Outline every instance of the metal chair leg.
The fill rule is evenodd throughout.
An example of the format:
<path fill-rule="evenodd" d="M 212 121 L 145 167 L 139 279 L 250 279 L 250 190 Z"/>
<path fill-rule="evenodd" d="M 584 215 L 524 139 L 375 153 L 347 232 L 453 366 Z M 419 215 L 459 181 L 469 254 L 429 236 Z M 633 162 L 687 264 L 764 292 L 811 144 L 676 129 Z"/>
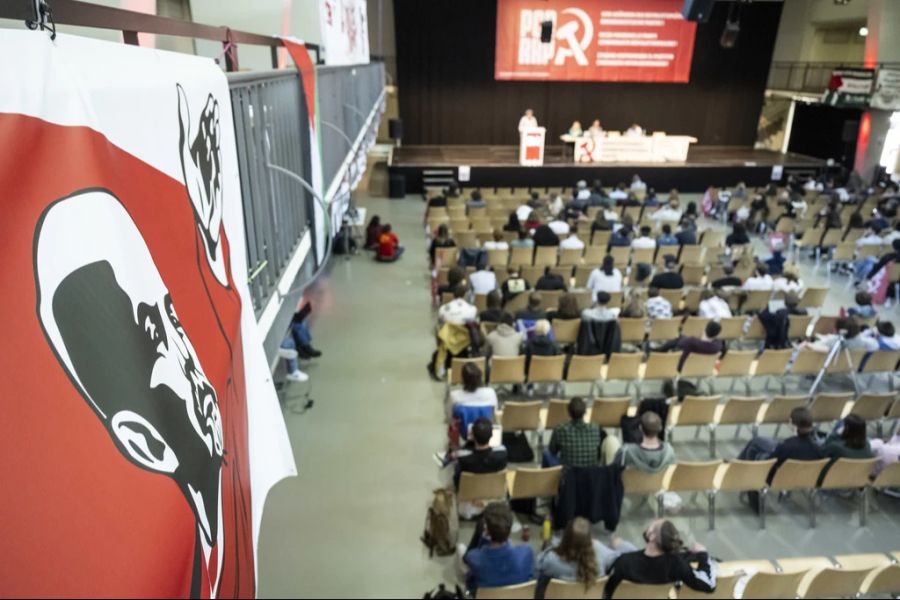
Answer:
<path fill-rule="evenodd" d="M 715 529 L 715 491 L 711 489 L 708 493 L 708 512 L 709 530 L 711 531 Z"/>
<path fill-rule="evenodd" d="M 869 487 L 867 486 L 860 489 L 858 493 L 860 498 L 860 527 L 865 527 L 867 519 L 868 507 Z"/>
<path fill-rule="evenodd" d="M 810 512 L 810 528 L 815 530 L 816 526 L 816 501 L 817 491 L 814 489 L 809 492 Z"/>
<path fill-rule="evenodd" d="M 662 493 L 657 493 L 657 518 L 662 518 L 664 514 L 664 497 Z"/>
<path fill-rule="evenodd" d="M 766 503 L 768 488 L 765 488 L 759 492 L 759 504 L 760 526 L 762 530 L 766 530 Z"/>
<path fill-rule="evenodd" d="M 710 457 L 715 460 L 716 457 L 716 429 L 714 425 L 709 425 L 709 445 Z"/>

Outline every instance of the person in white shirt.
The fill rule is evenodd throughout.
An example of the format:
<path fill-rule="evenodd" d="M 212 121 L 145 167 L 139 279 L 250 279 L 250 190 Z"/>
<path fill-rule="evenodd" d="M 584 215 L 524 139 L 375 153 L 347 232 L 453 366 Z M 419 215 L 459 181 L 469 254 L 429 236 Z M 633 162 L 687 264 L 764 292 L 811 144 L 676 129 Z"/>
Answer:
<path fill-rule="evenodd" d="M 577 225 L 571 229 L 569 236 L 561 241 L 559 245 L 560 249 L 583 249 L 585 246 L 584 242 L 577 236 Z"/>
<path fill-rule="evenodd" d="M 522 204 L 515 211 L 518 219 L 522 224 L 528 219 L 532 212 L 533 208 L 527 204 Z"/>
<path fill-rule="evenodd" d="M 728 318 L 732 316 L 731 310 L 727 301 L 711 289 L 704 289 L 701 293 L 698 311 L 698 316 L 705 318 L 709 318 L 718 321 L 723 318 Z"/>
<path fill-rule="evenodd" d="M 471 289 L 474 294 L 487 294 L 496 289 L 497 289 L 497 280 L 496 275 L 489 266 L 485 265 L 480 268 L 476 271 L 470 274 L 468 278 Z"/>
<path fill-rule="evenodd" d="M 678 199 L 671 199 L 667 205 L 659 209 L 652 214 L 651 214 L 649 218 L 656 221 L 670 221 L 677 222 L 681 220 L 682 212 L 679 207 L 681 206 Z"/>
<path fill-rule="evenodd" d="M 780 291 L 785 293 L 792 292 L 799 295 L 803 288 L 803 283 L 795 266 L 790 265 L 786 265 L 781 276 L 774 278 L 773 287 L 774 291 Z"/>
<path fill-rule="evenodd" d="M 881 246 L 884 242 L 881 236 L 871 227 L 866 229 L 864 235 L 857 239 L 855 245 L 857 249 L 858 249 L 864 246 L 873 245 Z"/>
<path fill-rule="evenodd" d="M 502 233 L 498 231 L 493 231 L 493 240 L 491 240 L 484 242 L 483 247 L 486 250 L 509 250 L 509 244 L 505 240 Z"/>
<path fill-rule="evenodd" d="M 622 291 L 622 286 L 623 276 L 620 270 L 614 267 L 614 260 L 612 256 L 608 255 L 604 257 L 601 267 L 595 268 L 591 273 L 588 279 L 586 286 L 591 292 L 592 296 L 596 297 L 597 292 L 602 291 L 611 293 Z"/>
<path fill-rule="evenodd" d="M 498 406 L 496 391 L 492 387 L 483 385 L 483 374 L 481 368 L 477 364 L 470 362 L 463 365 L 462 372 L 463 388 L 450 391 L 450 402 L 447 407 L 447 415 L 448 421 L 452 418 L 454 406 L 491 406 L 496 414 Z"/>
<path fill-rule="evenodd" d="M 525 130 L 526 130 L 538 127 L 538 123 L 536 117 L 535 119 L 533 110 L 529 108 L 520 119 L 518 126 L 518 130 L 521 135 Z"/>
<path fill-rule="evenodd" d="M 624 200 L 628 198 L 628 192 L 626 191 L 624 183 L 620 183 L 609 195 L 610 199 L 617 201 L 620 200 Z"/>
<path fill-rule="evenodd" d="M 652 228 L 645 225 L 640 227 L 640 236 L 635 238 L 631 243 L 631 247 L 637 249 L 648 248 L 655 249 L 657 244 L 655 239 L 651 237 Z"/>
<path fill-rule="evenodd" d="M 634 123 L 625 131 L 624 136 L 631 137 L 639 137 L 644 135 L 644 131 L 642 127 L 635 123 Z"/>
<path fill-rule="evenodd" d="M 601 137 L 603 134 L 603 130 L 599 119 L 595 119 L 592 123 L 587 133 L 592 137 Z"/>
<path fill-rule="evenodd" d="M 638 174 L 634 174 L 632 180 L 630 187 L 632 191 L 642 191 L 647 189 L 646 183 L 642 181 Z"/>
<path fill-rule="evenodd" d="M 774 284 L 772 277 L 768 273 L 768 269 L 765 264 L 759 263 L 756 267 L 755 273 L 745 281 L 742 287 L 743 290 L 752 290 L 769 291 L 773 290 Z"/>
<path fill-rule="evenodd" d="M 453 291 L 454 299 L 438 308 L 438 320 L 439 324 L 448 324 L 463 325 L 469 321 L 475 320 L 477 316 L 477 309 L 474 305 L 470 304 L 464 299 L 467 292 L 466 285 L 457 285 Z"/>
<path fill-rule="evenodd" d="M 555 234 L 559 236 L 567 235 L 570 231 L 570 227 L 566 221 L 557 218 L 554 220 L 547 224 Z"/>
<path fill-rule="evenodd" d="M 555 217 L 557 216 L 564 210 L 565 206 L 561 195 L 556 195 L 550 203 L 548 209 L 551 215 Z"/>

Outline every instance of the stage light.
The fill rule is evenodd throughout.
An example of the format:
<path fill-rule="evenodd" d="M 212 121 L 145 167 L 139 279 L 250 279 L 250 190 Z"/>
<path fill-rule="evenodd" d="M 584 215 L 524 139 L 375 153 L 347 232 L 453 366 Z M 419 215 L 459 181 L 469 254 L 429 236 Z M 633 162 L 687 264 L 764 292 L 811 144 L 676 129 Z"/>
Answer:
<path fill-rule="evenodd" d="M 867 27 L 863 26 L 859 28 L 859 32 L 858 32 L 860 36 L 865 37 L 868 35 L 869 31 Z"/>

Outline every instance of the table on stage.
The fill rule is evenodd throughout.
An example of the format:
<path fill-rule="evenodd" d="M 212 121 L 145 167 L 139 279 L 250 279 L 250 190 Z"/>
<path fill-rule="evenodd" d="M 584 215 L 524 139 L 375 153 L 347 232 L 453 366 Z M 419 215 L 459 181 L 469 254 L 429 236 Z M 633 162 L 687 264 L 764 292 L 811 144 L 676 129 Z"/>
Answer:
<path fill-rule="evenodd" d="M 559 137 L 564 143 L 574 145 L 574 162 L 579 163 L 612 162 L 646 162 L 650 163 L 669 162 L 686 162 L 690 144 L 699 141 L 691 136 L 674 136 L 659 132 L 649 136 L 627 136 L 614 132 L 607 132 L 602 136 L 573 136 L 566 134 Z"/>

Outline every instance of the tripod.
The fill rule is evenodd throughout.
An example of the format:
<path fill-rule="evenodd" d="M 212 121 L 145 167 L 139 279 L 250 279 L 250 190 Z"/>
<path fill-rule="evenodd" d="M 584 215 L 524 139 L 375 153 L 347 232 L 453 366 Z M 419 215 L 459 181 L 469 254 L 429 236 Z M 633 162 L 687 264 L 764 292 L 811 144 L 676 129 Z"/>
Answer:
<path fill-rule="evenodd" d="M 842 351 L 850 368 L 850 377 L 853 383 L 855 393 L 859 395 L 860 391 L 859 384 L 856 375 L 855 366 L 852 361 L 850 350 L 846 347 L 845 332 L 841 330 L 838 334 L 838 340 L 831 348 L 822 367 L 816 377 L 810 388 L 809 393 L 810 396 L 814 395 L 815 391 L 823 379 L 829 367 Z"/>

